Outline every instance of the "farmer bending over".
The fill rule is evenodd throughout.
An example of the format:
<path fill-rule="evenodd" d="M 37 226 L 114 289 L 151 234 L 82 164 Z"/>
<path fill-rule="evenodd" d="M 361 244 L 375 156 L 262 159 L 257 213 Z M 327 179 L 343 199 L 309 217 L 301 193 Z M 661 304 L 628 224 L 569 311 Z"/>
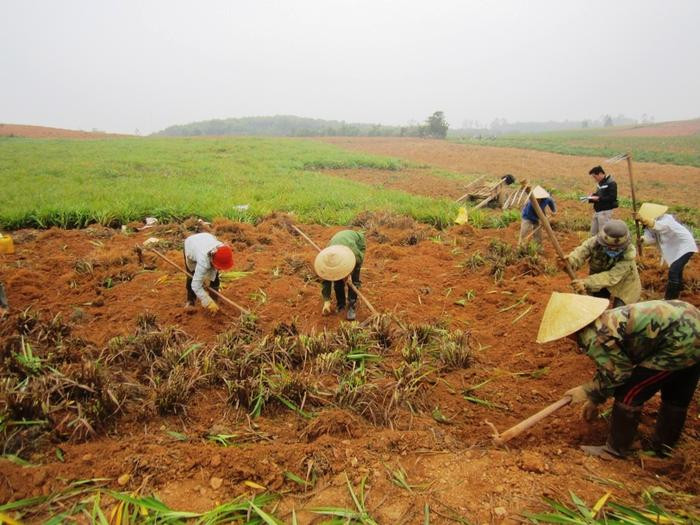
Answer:
<path fill-rule="evenodd" d="M 698 252 L 698 247 L 690 231 L 676 220 L 672 215 L 666 213 L 669 207 L 651 203 L 643 203 L 635 217 L 639 221 L 645 226 L 644 239 L 645 243 L 658 245 L 664 260 L 669 266 L 668 281 L 665 293 L 665 299 L 669 300 L 678 298 L 682 289 L 682 278 L 683 270 L 693 254 Z"/>
<path fill-rule="evenodd" d="M 574 403 L 584 403 L 582 417 L 589 422 L 597 417 L 598 407 L 609 397 L 614 396 L 607 444 L 600 446 L 583 446 L 583 450 L 592 455 L 624 457 L 628 455 L 638 427 L 643 404 L 657 392 L 661 391 L 661 403 L 651 444 L 656 454 L 665 455 L 677 444 L 683 429 L 687 412 L 700 376 L 700 312 L 694 305 L 681 301 L 647 301 L 609 310 L 607 301 L 599 298 L 554 292 L 551 297 L 543 315 L 537 338 L 537 343 L 544 343 L 566 337 L 576 342 L 580 351 L 585 353 L 595 362 L 597 369 L 592 381 L 566 391 Z"/>
<path fill-rule="evenodd" d="M 351 275 L 352 283 L 357 288 L 361 287 L 360 274 L 366 248 L 364 233 L 344 229 L 333 236 L 326 247 L 317 256 L 314 263 L 316 273 L 323 280 L 322 287 L 322 293 L 323 301 L 322 314 L 327 315 L 331 313 L 331 288 L 335 290 L 338 313 L 346 307 L 346 293 L 345 289 L 347 277 Z M 348 302 L 347 319 L 353 321 L 356 317 L 356 308 L 357 294 L 352 288 L 348 286 Z"/>
<path fill-rule="evenodd" d="M 636 249 L 630 241 L 630 234 L 627 226 L 622 220 L 610 220 L 597 235 L 588 239 L 566 256 L 569 263 L 574 271 L 582 267 L 584 263 L 588 260 L 590 273 L 587 278 L 574 280 L 571 285 L 577 293 L 592 295 L 596 297 L 613 298 L 613 307 L 633 303 L 639 300 L 641 292 L 641 284 L 636 265 Z"/>
<path fill-rule="evenodd" d="M 184 243 L 184 258 L 187 269 L 193 276 L 186 279 L 187 300 L 186 307 L 193 307 L 197 297 L 210 314 L 218 313 L 219 307 L 206 291 L 205 286 L 210 286 L 212 290 L 218 291 L 220 286 L 219 271 L 230 270 L 233 266 L 233 257 L 231 248 L 209 233 L 199 233 L 187 237 Z"/>
<path fill-rule="evenodd" d="M 542 242 L 542 235 L 538 217 L 534 209 L 530 200 L 528 200 L 521 213 L 522 218 L 518 246 L 526 242 L 531 234 L 534 242 L 541 246 Z M 548 192 L 540 186 L 536 186 L 531 192 L 537 201 L 543 213 L 548 206 L 552 210 L 552 215 L 556 214 L 556 205 Z"/>

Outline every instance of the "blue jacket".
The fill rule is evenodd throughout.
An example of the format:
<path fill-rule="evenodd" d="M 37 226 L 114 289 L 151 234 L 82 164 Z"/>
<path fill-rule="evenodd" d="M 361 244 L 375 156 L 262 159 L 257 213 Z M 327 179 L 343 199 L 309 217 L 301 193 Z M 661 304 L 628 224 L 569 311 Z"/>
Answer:
<path fill-rule="evenodd" d="M 522 211 L 522 218 L 535 223 L 539 221 L 538 217 L 535 212 L 530 201 L 528 201 Z M 554 214 L 556 211 L 556 206 L 553 200 L 549 197 L 544 199 L 537 199 L 543 212 L 548 205 Z"/>

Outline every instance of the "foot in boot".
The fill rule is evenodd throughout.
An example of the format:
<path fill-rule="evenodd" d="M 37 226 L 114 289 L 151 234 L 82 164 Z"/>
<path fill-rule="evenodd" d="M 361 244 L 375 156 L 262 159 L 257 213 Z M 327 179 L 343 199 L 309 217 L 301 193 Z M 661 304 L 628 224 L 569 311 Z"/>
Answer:
<path fill-rule="evenodd" d="M 677 281 L 668 281 L 665 293 L 665 300 L 675 300 L 679 298 L 682 287 L 682 283 Z"/>
<path fill-rule="evenodd" d="M 336 312 L 342 312 L 345 308 L 346 307 L 345 303 L 338 303 L 336 307 Z"/>
<path fill-rule="evenodd" d="M 656 454 L 662 457 L 668 456 L 680 438 L 685 422 L 687 414 L 687 407 L 682 407 L 671 404 L 667 402 L 662 402 L 657 417 L 654 435 L 652 439 L 652 447 Z"/>
<path fill-rule="evenodd" d="M 354 307 L 352 306 L 348 309 L 346 318 L 348 318 L 346 319 L 352 321 L 356 319 L 356 312 Z"/>

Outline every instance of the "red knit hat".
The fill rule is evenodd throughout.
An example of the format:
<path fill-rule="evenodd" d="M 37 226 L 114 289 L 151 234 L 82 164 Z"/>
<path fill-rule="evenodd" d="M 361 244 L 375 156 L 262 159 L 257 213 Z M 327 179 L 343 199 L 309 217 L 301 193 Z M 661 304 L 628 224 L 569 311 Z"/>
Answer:
<path fill-rule="evenodd" d="M 226 244 L 219 246 L 212 256 L 212 265 L 218 270 L 230 270 L 233 266 L 233 256 L 232 249 Z"/>

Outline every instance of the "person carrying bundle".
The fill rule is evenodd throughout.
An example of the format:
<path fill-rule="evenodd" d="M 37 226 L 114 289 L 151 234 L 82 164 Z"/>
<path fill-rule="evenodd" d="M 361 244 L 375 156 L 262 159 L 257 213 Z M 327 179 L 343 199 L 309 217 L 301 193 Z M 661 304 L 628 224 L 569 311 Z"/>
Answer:
<path fill-rule="evenodd" d="M 332 290 L 335 290 L 337 309 L 338 313 L 346 308 L 346 280 L 349 275 L 353 285 L 357 288 L 361 287 L 360 274 L 366 249 L 365 237 L 363 233 L 350 230 L 344 230 L 335 234 L 328 243 L 327 247 L 319 252 L 314 263 L 314 267 L 317 274 L 322 280 L 322 296 L 323 300 L 322 315 L 328 315 L 332 312 L 331 299 Z M 356 309 L 357 295 L 352 287 L 348 287 L 347 298 L 347 320 L 356 320 Z"/>
<path fill-rule="evenodd" d="M 636 433 L 644 403 L 660 391 L 661 402 L 651 443 L 652 449 L 659 455 L 666 455 L 677 443 L 684 427 L 688 408 L 693 397 L 700 375 L 700 312 L 694 305 L 681 301 L 646 301 L 609 310 L 607 299 L 553 292 L 545 310 L 536 341 L 541 344 L 567 337 L 576 343 L 578 349 L 594 361 L 597 369 L 593 379 L 566 392 L 572 403 L 583 403 L 582 418 L 589 422 L 597 418 L 599 406 L 612 396 L 614 400 L 610 421 L 610 428 L 606 444 L 601 446 L 582 446 L 585 452 L 592 455 L 623 457 L 628 456 Z"/>
<path fill-rule="evenodd" d="M 630 234 L 627 226 L 622 220 L 611 220 L 605 224 L 602 230 L 595 236 L 589 238 L 565 257 L 574 272 L 588 262 L 590 273 L 587 278 L 572 280 L 572 286 L 577 293 L 594 295 L 595 297 L 612 298 L 614 307 L 637 302 L 641 294 L 641 284 L 636 263 L 636 249 L 630 241 Z"/>
<path fill-rule="evenodd" d="M 521 225 L 518 246 L 522 245 L 531 235 L 534 242 L 541 246 L 542 242 L 542 229 L 537 215 L 530 200 L 528 200 L 521 213 Z M 546 190 L 540 186 L 536 186 L 532 191 L 533 196 L 535 197 L 543 213 L 548 206 L 552 210 L 552 215 L 556 215 L 556 206 L 554 201 Z"/>
<path fill-rule="evenodd" d="M 683 285 L 682 277 L 684 268 L 694 253 L 698 252 L 698 247 L 690 231 L 676 220 L 673 216 L 666 213 L 669 207 L 652 203 L 643 203 L 635 217 L 645 227 L 643 241 L 647 244 L 656 244 L 660 249 L 664 262 L 669 265 L 668 280 L 665 292 L 665 300 L 678 299 Z"/>
<path fill-rule="evenodd" d="M 225 271 L 233 268 L 233 255 L 230 246 L 223 243 L 210 233 L 197 233 L 186 238 L 184 244 L 184 258 L 186 267 L 192 276 L 188 276 L 186 282 L 187 297 L 186 308 L 194 307 L 195 299 L 199 299 L 203 307 L 211 314 L 216 314 L 219 309 L 218 305 L 207 292 L 205 286 L 210 286 L 212 290 L 218 291 L 220 286 L 219 271 Z"/>

